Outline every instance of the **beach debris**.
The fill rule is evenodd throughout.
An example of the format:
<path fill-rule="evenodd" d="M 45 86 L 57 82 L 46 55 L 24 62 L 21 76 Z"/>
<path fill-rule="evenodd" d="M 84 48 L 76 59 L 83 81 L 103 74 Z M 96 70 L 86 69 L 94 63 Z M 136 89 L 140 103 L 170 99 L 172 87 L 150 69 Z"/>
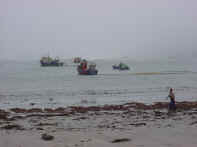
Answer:
<path fill-rule="evenodd" d="M 27 109 L 27 113 L 42 113 L 44 111 L 42 109 L 38 108 L 33 108 L 28 110 Z"/>
<path fill-rule="evenodd" d="M 158 111 L 154 111 L 155 116 L 157 117 L 161 117 L 161 116 L 166 114 L 166 113 Z"/>
<path fill-rule="evenodd" d="M 150 105 L 145 104 L 136 102 L 130 102 L 132 103 L 128 103 L 119 105 L 113 105 L 95 106 L 86 106 L 88 107 L 80 106 L 71 106 L 66 108 L 62 107 L 57 108 L 55 109 L 49 108 L 45 108 L 44 110 L 40 108 L 33 108 L 29 109 L 17 108 L 13 108 L 9 110 L 16 113 L 65 113 L 69 115 L 69 114 L 80 113 L 86 113 L 91 111 L 95 112 L 104 111 L 126 111 L 125 114 L 130 113 L 134 115 L 136 111 L 133 111 L 133 109 L 140 110 L 154 110 L 156 116 L 166 115 L 166 113 L 157 111 L 158 110 L 167 109 L 168 107 L 168 103 L 164 102 L 158 102 L 154 104 Z M 186 110 L 197 109 L 197 102 L 176 102 L 177 110 Z M 1 112 L 0 110 L 0 117 L 5 115 L 5 112 Z M 136 112 L 140 115 L 144 114 L 144 112 L 138 111 Z M 193 112 L 193 114 L 196 114 L 197 112 Z"/>
<path fill-rule="evenodd" d="M 197 121 L 193 121 L 195 122 L 190 123 L 190 125 L 196 125 L 197 123 Z"/>
<path fill-rule="evenodd" d="M 13 108 L 9 110 L 16 113 L 26 113 L 28 111 L 26 109 L 20 108 Z"/>
<path fill-rule="evenodd" d="M 27 109 L 19 108 L 13 108 L 9 110 L 16 113 L 41 113 L 44 111 L 42 109 L 38 108 Z"/>
<path fill-rule="evenodd" d="M 53 109 L 49 108 L 45 108 L 44 111 L 48 113 L 65 113 L 66 112 L 66 108 L 60 107 L 59 108 Z"/>
<path fill-rule="evenodd" d="M 9 130 L 14 129 L 19 130 L 23 130 L 25 129 L 20 126 L 16 124 L 11 124 L 13 125 L 7 124 L 9 125 L 6 125 L 0 128 Z"/>
<path fill-rule="evenodd" d="M 46 141 L 49 141 L 54 139 L 54 136 L 53 136 L 45 133 L 41 135 L 41 138 Z"/>
<path fill-rule="evenodd" d="M 81 140 L 79 141 L 84 143 L 85 142 L 89 142 L 93 140 L 91 139 L 83 139 L 85 140 Z"/>
<path fill-rule="evenodd" d="M 110 142 L 113 143 L 118 143 L 131 141 L 131 139 L 127 138 L 121 138 L 119 139 L 115 139 L 112 141 Z"/>
<path fill-rule="evenodd" d="M 110 125 L 105 125 L 107 124 L 103 125 L 99 125 L 96 127 L 101 128 L 110 128 Z"/>
<path fill-rule="evenodd" d="M 88 117 L 80 116 L 82 117 L 75 118 L 72 120 L 83 120 L 88 119 Z"/>
<path fill-rule="evenodd" d="M 3 110 L 0 110 L 0 119 L 2 119 L 6 120 L 9 114 L 10 113 Z"/>
<path fill-rule="evenodd" d="M 34 126 L 58 126 L 58 123 L 44 123 L 41 122 L 38 124 Z"/>
<path fill-rule="evenodd" d="M 35 129 L 39 130 L 45 130 L 43 128 L 39 127 Z"/>
<path fill-rule="evenodd" d="M 30 103 L 31 106 L 33 106 L 37 103 Z"/>
<path fill-rule="evenodd" d="M 136 127 L 143 126 L 147 125 L 145 124 L 147 123 L 132 123 L 128 125 L 132 125 Z"/>

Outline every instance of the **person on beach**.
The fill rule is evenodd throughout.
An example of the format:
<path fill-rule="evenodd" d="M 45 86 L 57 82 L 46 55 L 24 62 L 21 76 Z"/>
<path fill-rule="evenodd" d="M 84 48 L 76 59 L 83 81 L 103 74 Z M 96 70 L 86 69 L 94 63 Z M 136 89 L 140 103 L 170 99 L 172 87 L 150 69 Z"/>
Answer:
<path fill-rule="evenodd" d="M 170 98 L 170 102 L 168 108 L 170 111 L 175 111 L 176 109 L 175 100 L 175 96 L 172 88 L 171 87 L 169 93 L 168 98 Z"/>

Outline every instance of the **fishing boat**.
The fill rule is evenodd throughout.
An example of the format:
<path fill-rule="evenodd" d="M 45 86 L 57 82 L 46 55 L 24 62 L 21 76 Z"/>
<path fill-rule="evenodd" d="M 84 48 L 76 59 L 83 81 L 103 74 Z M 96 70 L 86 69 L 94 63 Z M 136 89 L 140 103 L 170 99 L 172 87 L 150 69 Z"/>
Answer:
<path fill-rule="evenodd" d="M 54 59 L 48 56 L 46 57 L 42 57 L 40 61 L 41 66 L 45 67 L 48 66 L 62 66 L 65 64 L 62 62 L 60 62 L 59 58 L 56 58 Z"/>
<path fill-rule="evenodd" d="M 121 62 L 120 61 L 119 65 L 114 65 L 111 67 L 115 70 L 130 70 L 129 66 Z"/>
<path fill-rule="evenodd" d="M 75 57 L 73 61 L 75 63 L 80 63 L 81 62 L 81 58 L 79 57 Z"/>
<path fill-rule="evenodd" d="M 97 75 L 98 74 L 98 70 L 96 68 L 96 64 L 92 63 L 88 65 L 87 66 L 87 61 L 83 60 L 80 64 L 79 66 L 78 64 L 77 70 L 79 75 Z"/>

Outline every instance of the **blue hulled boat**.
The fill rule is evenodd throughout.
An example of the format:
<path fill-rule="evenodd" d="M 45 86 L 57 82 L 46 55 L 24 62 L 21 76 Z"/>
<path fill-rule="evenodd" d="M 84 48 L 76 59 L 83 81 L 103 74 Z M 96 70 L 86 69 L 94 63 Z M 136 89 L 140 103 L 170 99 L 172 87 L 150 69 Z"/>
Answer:
<path fill-rule="evenodd" d="M 98 70 L 96 68 L 96 64 L 89 64 L 91 65 L 87 66 L 87 61 L 83 60 L 80 64 L 79 66 L 78 64 L 77 70 L 79 75 L 97 75 L 98 74 Z"/>
<path fill-rule="evenodd" d="M 48 66 L 62 66 L 65 64 L 63 62 L 59 62 L 61 61 L 57 58 L 53 59 L 52 58 L 48 56 L 49 57 L 42 57 L 40 61 L 41 66 L 45 67 Z"/>

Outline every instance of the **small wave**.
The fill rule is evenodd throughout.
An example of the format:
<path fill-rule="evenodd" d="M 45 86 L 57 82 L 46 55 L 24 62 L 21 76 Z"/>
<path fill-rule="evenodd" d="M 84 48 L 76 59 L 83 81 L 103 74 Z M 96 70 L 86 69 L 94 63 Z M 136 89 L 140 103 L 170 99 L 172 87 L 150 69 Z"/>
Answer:
<path fill-rule="evenodd" d="M 178 70 L 172 71 L 174 70 L 170 71 L 163 71 L 164 73 L 168 73 L 181 74 L 185 74 L 194 73 L 192 71 L 186 70 Z"/>
<path fill-rule="evenodd" d="M 175 75 L 180 74 L 184 74 L 191 73 L 191 71 L 164 71 L 162 72 L 145 72 L 131 73 L 133 75 L 164 75 L 177 74 Z"/>
<path fill-rule="evenodd" d="M 132 75 L 160 75 L 165 74 L 167 73 L 157 72 L 140 72 L 138 73 L 132 73 Z"/>
<path fill-rule="evenodd" d="M 164 71 L 164 72 L 177 73 L 191 73 L 193 71 L 185 70 L 170 70 L 168 71 Z"/>
<path fill-rule="evenodd" d="M 82 104 L 96 104 L 97 103 L 96 100 L 91 100 L 83 99 L 79 102 Z"/>

